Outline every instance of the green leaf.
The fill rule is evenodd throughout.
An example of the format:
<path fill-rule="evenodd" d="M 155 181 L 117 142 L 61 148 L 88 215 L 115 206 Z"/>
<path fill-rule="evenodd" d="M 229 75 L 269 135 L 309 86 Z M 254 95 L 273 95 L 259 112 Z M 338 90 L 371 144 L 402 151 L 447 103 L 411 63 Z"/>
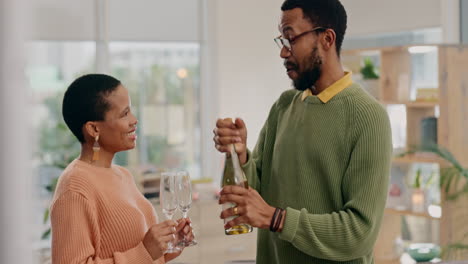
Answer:
<path fill-rule="evenodd" d="M 454 176 L 454 180 L 452 184 L 456 189 L 459 185 L 459 183 L 462 178 L 463 177 L 459 174 L 461 173 L 455 172 L 454 171 L 453 178 Z"/>
<path fill-rule="evenodd" d="M 44 212 L 43 221 L 44 224 L 47 223 L 49 217 L 50 211 L 48 207 Z"/>
<path fill-rule="evenodd" d="M 42 240 L 44 240 L 48 238 L 49 238 L 49 237 L 51 233 L 51 228 L 49 228 L 45 231 L 44 231 L 41 237 Z"/>
<path fill-rule="evenodd" d="M 468 244 L 458 243 L 455 243 L 447 245 L 447 249 L 448 248 L 452 250 L 468 250 Z"/>
<path fill-rule="evenodd" d="M 445 184 L 445 193 L 447 193 L 447 195 L 450 191 L 450 189 L 454 176 L 454 174 L 452 173 L 448 174 L 447 173 L 446 178 L 447 178 Z"/>
<path fill-rule="evenodd" d="M 378 79 L 379 77 L 379 73 L 378 75 L 377 70 L 374 64 L 370 58 L 365 58 L 364 61 L 364 65 L 361 69 L 360 71 L 363 77 L 363 79 Z"/>
<path fill-rule="evenodd" d="M 453 200 L 451 201 L 458 199 L 460 196 L 468 194 L 468 184 L 465 184 L 465 185 L 462 190 L 456 192 L 447 196 L 447 200 Z"/>
<path fill-rule="evenodd" d="M 417 172 L 416 170 L 416 175 L 415 180 L 413 184 L 413 188 L 419 189 L 420 187 L 421 189 L 421 168 L 418 168 Z"/>
<path fill-rule="evenodd" d="M 46 186 L 45 187 L 46 190 L 52 193 L 54 193 L 57 185 L 58 181 L 59 178 L 57 177 L 52 179 L 51 183 L 50 183 Z"/>
<path fill-rule="evenodd" d="M 446 168 L 442 169 L 444 173 L 441 176 L 441 187 L 443 187 L 446 193 L 450 193 L 449 192 L 452 186 L 456 186 L 459 182 L 462 177 L 468 180 L 468 169 L 462 167 L 460 163 L 448 150 L 436 144 L 427 144 L 423 145 L 417 146 L 412 146 L 409 150 L 397 156 L 402 157 L 406 155 L 418 153 L 432 153 L 438 156 L 449 163 L 451 166 L 451 168 Z M 456 195 L 450 195 L 450 197 L 457 197 L 462 194 L 457 193 Z M 466 193 L 468 193 L 468 189 L 464 188 L 462 189 L 464 190 L 466 189 Z"/>
<path fill-rule="evenodd" d="M 450 256 L 452 252 L 460 251 L 461 250 L 463 251 L 468 250 L 468 244 L 466 244 L 458 242 L 459 243 L 452 243 L 447 245 L 442 248 L 442 252 L 441 255 L 443 259 L 450 259 Z M 468 234 L 465 234 L 464 237 L 465 239 L 468 235 Z"/>
<path fill-rule="evenodd" d="M 434 173 L 435 175 L 434 171 L 432 171 L 428 179 L 429 180 L 427 180 L 425 185 L 428 186 L 432 185 L 434 177 Z"/>

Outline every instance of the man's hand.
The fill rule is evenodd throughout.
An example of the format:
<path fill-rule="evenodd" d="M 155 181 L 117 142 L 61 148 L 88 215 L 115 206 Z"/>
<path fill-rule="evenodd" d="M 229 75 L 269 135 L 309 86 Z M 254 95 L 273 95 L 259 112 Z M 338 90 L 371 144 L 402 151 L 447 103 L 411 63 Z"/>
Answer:
<path fill-rule="evenodd" d="M 246 146 L 247 134 L 247 130 L 244 121 L 237 117 L 234 123 L 231 118 L 226 118 L 224 119 L 219 119 L 217 120 L 215 129 L 213 131 L 214 135 L 213 140 L 215 144 L 215 148 L 220 152 L 229 153 L 231 144 L 235 144 L 235 148 L 240 160 L 241 165 L 245 164 L 247 160 L 247 150 Z"/>
<path fill-rule="evenodd" d="M 268 229 L 270 226 L 271 220 L 275 211 L 275 208 L 268 205 L 263 199 L 257 191 L 251 188 L 247 189 L 239 186 L 225 186 L 222 190 L 220 194 L 219 204 L 230 203 L 228 202 L 235 203 L 237 209 L 231 208 L 222 211 L 220 218 L 224 219 L 236 215 L 235 213 L 236 209 L 239 216 L 225 224 L 225 229 L 241 224 L 245 223 L 257 228 Z"/>

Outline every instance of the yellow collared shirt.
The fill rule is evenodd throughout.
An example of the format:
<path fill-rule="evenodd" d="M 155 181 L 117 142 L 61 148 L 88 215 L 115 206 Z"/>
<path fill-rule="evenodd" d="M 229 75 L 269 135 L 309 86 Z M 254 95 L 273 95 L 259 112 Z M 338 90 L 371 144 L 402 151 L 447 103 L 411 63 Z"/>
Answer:
<path fill-rule="evenodd" d="M 350 72 L 345 72 L 345 76 L 344 76 L 316 96 L 324 103 L 326 103 L 329 101 L 340 92 L 349 86 L 353 83 L 352 78 L 352 73 Z M 306 89 L 303 93 L 301 98 L 303 102 L 308 96 L 313 96 L 312 92 L 310 89 Z"/>

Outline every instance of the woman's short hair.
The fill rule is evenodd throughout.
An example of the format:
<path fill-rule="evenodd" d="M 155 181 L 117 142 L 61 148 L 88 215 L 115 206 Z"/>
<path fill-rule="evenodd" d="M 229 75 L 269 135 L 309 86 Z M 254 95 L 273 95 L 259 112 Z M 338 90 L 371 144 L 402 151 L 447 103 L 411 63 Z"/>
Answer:
<path fill-rule="evenodd" d="M 80 77 L 71 83 L 64 95 L 62 107 L 62 114 L 65 122 L 72 132 L 81 143 L 86 142 L 83 133 L 83 125 L 89 121 L 104 121 L 105 113 L 109 110 L 110 106 L 106 98 L 109 94 L 117 89 L 121 82 L 115 78 L 111 76 L 103 74 L 89 74 Z"/>

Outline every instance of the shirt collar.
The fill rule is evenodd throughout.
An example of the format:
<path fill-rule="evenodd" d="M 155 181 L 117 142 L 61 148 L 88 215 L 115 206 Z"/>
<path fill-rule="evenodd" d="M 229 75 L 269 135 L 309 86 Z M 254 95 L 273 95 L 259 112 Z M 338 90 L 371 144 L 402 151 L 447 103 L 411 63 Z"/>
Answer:
<path fill-rule="evenodd" d="M 352 78 L 352 73 L 350 72 L 345 72 L 345 76 L 344 76 L 340 79 L 328 87 L 323 91 L 316 96 L 324 103 L 326 103 L 329 101 L 335 96 L 347 87 L 351 85 L 353 83 Z M 306 89 L 302 94 L 301 98 L 303 102 L 308 96 L 313 96 L 312 92 L 310 89 Z"/>

